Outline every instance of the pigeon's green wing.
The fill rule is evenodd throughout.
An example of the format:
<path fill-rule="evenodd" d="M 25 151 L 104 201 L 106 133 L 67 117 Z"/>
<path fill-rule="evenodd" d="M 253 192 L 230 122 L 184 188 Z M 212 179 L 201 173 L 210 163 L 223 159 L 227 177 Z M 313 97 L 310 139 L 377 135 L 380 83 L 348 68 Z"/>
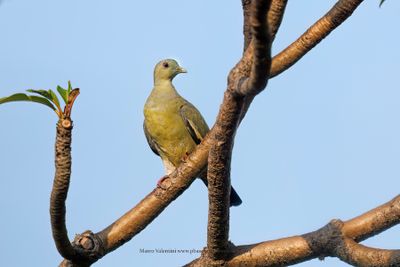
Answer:
<path fill-rule="evenodd" d="M 145 124 L 146 123 L 143 123 L 143 127 L 146 139 L 151 149 L 156 155 L 160 156 L 159 152 L 158 151 L 158 146 L 154 139 L 153 140 L 149 133 Z"/>
<path fill-rule="evenodd" d="M 196 144 L 200 144 L 203 139 L 208 132 L 209 130 L 208 126 L 204 119 L 200 113 L 191 103 L 187 102 L 181 106 L 179 110 L 181 116 L 184 122 L 186 128 L 193 140 Z"/>

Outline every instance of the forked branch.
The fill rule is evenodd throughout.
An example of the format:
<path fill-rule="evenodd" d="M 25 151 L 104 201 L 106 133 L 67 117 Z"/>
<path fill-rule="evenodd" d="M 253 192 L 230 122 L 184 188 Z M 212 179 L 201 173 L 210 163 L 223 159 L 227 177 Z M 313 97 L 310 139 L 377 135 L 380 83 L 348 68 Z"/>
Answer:
<path fill-rule="evenodd" d="M 66 259 L 59 265 L 64 267 L 79 266 L 89 266 L 107 254 L 121 246 L 130 240 L 150 223 L 174 200 L 188 188 L 198 174 L 204 169 L 204 165 L 202 166 L 197 163 L 206 162 L 207 156 L 204 150 L 211 146 L 208 142 L 212 139 L 207 138 L 194 152 L 190 154 L 183 164 L 182 164 L 170 175 L 168 180 L 169 184 L 162 188 L 157 187 L 133 208 L 105 229 L 97 233 L 86 231 L 82 234 L 77 236 L 72 243 L 72 249 L 70 244 L 66 244 L 67 236 L 67 231 L 62 231 L 63 235 L 63 242 L 59 248 L 61 255 Z M 57 173 L 67 173 L 61 178 L 69 182 L 71 171 L 70 173 L 71 161 L 65 161 L 69 164 L 56 165 Z M 71 147 L 71 139 L 66 135 L 61 135 L 56 140 L 56 148 L 60 146 L 67 147 Z M 56 214 L 65 226 L 65 207 L 61 212 Z M 64 152 L 70 155 L 71 150 L 68 149 Z M 63 198 L 64 202 L 57 204 L 65 206 L 65 198 Z M 72 129 L 61 129 L 61 131 L 71 131 Z M 56 161 L 61 154 L 56 153 Z M 63 191 L 68 187 L 61 187 Z M 57 126 L 62 128 L 62 123 Z M 61 252 L 68 249 L 67 253 Z"/>
<path fill-rule="evenodd" d="M 400 266 L 400 256 L 398 250 L 383 250 L 370 248 L 359 244 L 354 240 L 360 240 L 368 236 L 368 237 L 392 227 L 400 222 L 400 196 L 397 197 L 385 204 L 357 217 L 345 222 L 338 220 L 333 220 L 327 225 L 316 231 L 298 236 L 291 237 L 249 245 L 233 247 L 231 258 L 226 261 L 224 266 L 275 266 L 292 265 L 298 263 L 307 261 L 314 258 L 323 258 L 327 256 L 336 257 L 355 266 L 373 267 L 380 266 Z M 202 266 L 203 262 L 202 258 L 199 258 L 185 266 Z M 382 216 L 386 218 L 394 218 L 388 223 L 383 220 Z"/>

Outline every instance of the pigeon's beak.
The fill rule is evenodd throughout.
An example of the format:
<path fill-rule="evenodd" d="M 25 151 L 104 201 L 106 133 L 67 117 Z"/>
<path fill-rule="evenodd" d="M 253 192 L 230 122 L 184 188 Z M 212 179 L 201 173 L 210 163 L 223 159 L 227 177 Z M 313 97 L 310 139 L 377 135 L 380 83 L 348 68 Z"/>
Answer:
<path fill-rule="evenodd" d="M 179 66 L 177 70 L 179 74 L 180 73 L 187 73 L 187 70 L 184 68 L 180 67 Z"/>

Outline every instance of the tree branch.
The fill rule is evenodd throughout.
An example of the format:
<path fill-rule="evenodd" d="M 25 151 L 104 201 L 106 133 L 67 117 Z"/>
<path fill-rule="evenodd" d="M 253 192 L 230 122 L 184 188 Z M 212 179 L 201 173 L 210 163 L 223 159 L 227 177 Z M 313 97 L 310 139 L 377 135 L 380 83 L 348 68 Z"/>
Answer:
<path fill-rule="evenodd" d="M 250 21 L 252 36 L 251 47 L 252 67 L 249 77 L 243 76 L 244 72 L 240 72 L 240 64 L 246 64 L 247 58 L 242 59 L 238 64 L 239 73 L 233 70 L 233 74 L 228 81 L 228 88 L 225 94 L 216 123 L 213 129 L 214 135 L 213 134 L 214 141 L 210 151 L 208 162 L 209 200 L 208 226 L 207 245 L 207 257 L 212 261 L 224 260 L 227 256 L 228 249 L 229 225 L 230 165 L 235 133 L 239 122 L 245 96 L 250 94 L 255 95 L 265 88 L 268 78 L 268 74 L 264 70 L 270 68 L 270 52 L 271 42 L 269 37 L 267 21 L 266 17 L 271 1 L 265 0 L 261 1 L 252 1 L 251 8 Z M 243 88 L 239 87 L 244 84 Z"/>
<path fill-rule="evenodd" d="M 345 223 L 343 230 L 346 236 L 359 242 L 364 240 L 370 237 L 380 233 L 393 226 L 399 223 L 400 219 L 400 194 L 397 197 L 386 203 L 376 208 L 350 220 Z"/>
<path fill-rule="evenodd" d="M 267 18 L 270 32 L 270 37 L 272 41 L 274 40 L 277 32 L 280 26 L 287 3 L 287 0 L 272 0 L 271 3 L 270 9 L 269 9 Z M 251 4 L 252 0 L 242 0 L 243 18 L 244 18 L 243 27 L 244 42 L 244 46 L 243 53 L 247 49 L 249 45 L 252 38 L 252 29 L 250 21 L 251 9 Z"/>
<path fill-rule="evenodd" d="M 242 0 L 243 20 L 243 29 L 244 41 L 244 45 L 243 52 L 245 52 L 249 45 L 252 37 L 251 34 L 251 27 L 249 21 L 250 16 L 251 12 L 251 4 L 252 0 Z"/>
<path fill-rule="evenodd" d="M 226 266 L 275 266 L 290 265 L 306 261 L 315 258 L 322 258 L 328 256 L 333 256 L 345 261 L 356 266 L 400 266 L 400 252 L 397 250 L 388 250 L 372 249 L 356 243 L 356 240 L 360 240 L 378 233 L 400 223 L 400 196 L 398 196 L 387 203 L 346 222 L 338 220 L 333 220 L 327 225 L 316 231 L 299 236 L 295 236 L 251 245 L 240 246 L 232 248 L 231 258 L 225 262 Z M 203 262 L 203 258 L 201 257 L 185 266 L 202 266 Z M 384 223 L 383 214 L 386 219 L 393 218 L 390 224 Z M 370 261 L 362 261 L 365 256 Z"/>
<path fill-rule="evenodd" d="M 275 38 L 281 24 L 286 7 L 287 3 L 287 0 L 271 0 L 271 5 L 268 12 L 268 18 L 267 16 L 268 22 L 268 26 L 271 40 L 273 41 Z"/>
<path fill-rule="evenodd" d="M 243 98 L 235 98 L 231 92 L 227 91 L 224 96 L 224 100 L 220 110 L 217 122 L 214 127 L 214 145 L 211 146 L 208 162 L 208 182 L 209 202 L 208 223 L 207 246 L 208 256 L 211 260 L 216 261 L 226 258 L 228 249 L 229 227 L 230 187 L 230 165 L 235 133 L 237 128 L 237 123 L 240 117 L 240 112 L 243 100 Z"/>
<path fill-rule="evenodd" d="M 270 38 L 267 19 L 267 14 L 272 1 L 254 1 L 251 8 L 252 12 L 250 18 L 250 22 L 252 35 L 252 39 L 249 49 L 251 53 L 251 68 L 249 76 L 246 75 L 241 77 L 237 80 L 238 85 L 235 89 L 236 92 L 243 96 L 252 95 L 256 95 L 262 91 L 266 87 L 269 75 L 269 72 L 271 64 L 271 47 L 272 39 Z M 243 60 L 248 61 L 249 59 L 245 52 Z"/>
<path fill-rule="evenodd" d="M 272 45 L 272 41 L 273 42 L 281 24 L 284 14 L 287 3 L 287 0 L 272 0 L 268 13 L 267 19 L 268 27 L 270 34 L 270 41 Z M 250 64 L 251 60 L 252 49 L 251 45 L 250 47 L 245 46 L 245 51 L 242 59 L 246 59 L 246 64 L 244 64 L 242 72 L 248 76 L 251 70 Z M 243 119 L 248 110 L 248 109 L 254 98 L 254 95 L 247 95 L 242 108 L 240 121 Z M 244 29 L 248 29 L 250 29 L 249 16 L 249 12 L 244 12 L 245 16 L 244 21 L 245 24 Z M 251 34 L 250 30 L 248 30 L 247 37 L 246 36 L 246 31 L 244 31 L 245 38 L 249 38 L 251 39 Z M 251 9 L 248 6 L 243 6 L 243 8 Z M 271 60 L 269 55 L 268 59 Z"/>
<path fill-rule="evenodd" d="M 71 142 L 72 122 L 68 120 L 64 121 L 60 120 L 57 124 L 57 129 L 55 149 L 55 164 L 56 170 L 50 200 L 50 214 L 53 238 L 55 242 L 58 251 L 64 258 L 78 262 L 84 259 L 72 246 L 69 240 L 65 222 L 65 215 L 66 211 L 65 202 L 67 195 L 70 182 L 71 168 Z"/>
<path fill-rule="evenodd" d="M 348 18 L 351 16 L 354 11 L 364 0 L 339 0 L 326 14 L 315 23 L 302 35 L 294 42 L 277 55 L 272 58 L 270 73 L 270 79 L 277 76 L 288 69 L 292 66 L 305 55 L 335 29 Z M 277 0 L 272 2 L 270 10 L 278 10 L 282 13 L 274 15 L 269 15 L 267 19 L 271 20 L 270 25 L 270 30 L 273 34 L 275 27 L 278 31 L 280 25 L 271 21 L 280 22 L 282 19 L 286 5 L 279 4 Z M 250 96 L 246 98 L 241 117 L 243 119 L 254 97 Z M 250 53 L 247 48 L 244 54 Z M 277 20 L 272 18 L 277 17 Z"/>
<path fill-rule="evenodd" d="M 348 263 L 354 266 L 359 266 L 368 267 L 366 266 L 375 267 L 400 266 L 400 250 L 396 250 L 378 249 L 372 248 L 359 244 L 353 240 L 349 238 L 345 238 L 343 246 L 337 252 L 337 257 L 343 261 Z"/>
<path fill-rule="evenodd" d="M 270 74 L 271 78 L 280 74 L 292 66 L 335 29 L 345 21 L 364 0 L 339 0 L 327 13 L 314 24 L 302 35 L 294 42 L 273 58 Z"/>
<path fill-rule="evenodd" d="M 174 200 L 187 189 L 197 176 L 205 167 L 211 140 L 208 134 L 203 141 L 173 173 L 169 175 L 169 178 L 163 182 L 163 188 L 158 187 L 155 189 L 133 208 L 105 229 L 97 233 L 92 233 L 91 231 L 87 231 L 76 237 L 72 244 L 74 250 L 73 255 L 79 252 L 80 258 L 74 257 L 64 257 L 65 254 L 61 254 L 65 259 L 60 266 L 88 266 L 130 240 L 150 223 Z M 67 161 L 68 165 L 56 165 L 56 172 L 63 171 L 60 169 L 70 168 L 71 161 Z M 72 245 L 64 242 L 61 246 L 61 250 Z M 70 180 L 70 171 L 68 176 L 63 176 L 63 179 Z M 65 197 L 60 205 L 65 205 Z M 65 229 L 65 237 L 64 241 L 68 239 Z M 70 149 L 64 151 L 70 155 Z"/>

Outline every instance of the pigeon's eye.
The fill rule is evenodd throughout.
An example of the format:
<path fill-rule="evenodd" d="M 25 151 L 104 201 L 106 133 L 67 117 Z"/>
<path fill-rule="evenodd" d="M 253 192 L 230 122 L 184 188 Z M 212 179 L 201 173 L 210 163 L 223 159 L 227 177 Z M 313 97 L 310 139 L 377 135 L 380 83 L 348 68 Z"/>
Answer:
<path fill-rule="evenodd" d="M 168 62 L 164 62 L 163 65 L 164 68 L 168 68 L 169 66 Z"/>

